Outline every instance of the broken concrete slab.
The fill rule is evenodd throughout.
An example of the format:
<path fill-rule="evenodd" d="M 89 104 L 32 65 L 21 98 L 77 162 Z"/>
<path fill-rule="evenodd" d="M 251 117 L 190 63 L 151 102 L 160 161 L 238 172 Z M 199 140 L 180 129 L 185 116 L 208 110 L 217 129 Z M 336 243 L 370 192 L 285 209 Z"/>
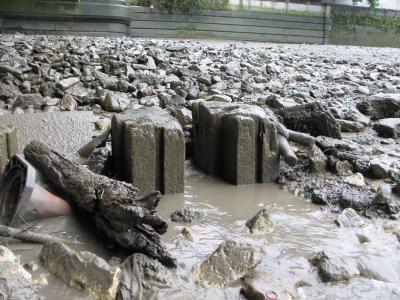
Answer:
<path fill-rule="evenodd" d="M 185 151 L 184 136 L 181 125 L 168 112 L 157 107 L 144 107 L 139 109 L 126 111 L 127 112 L 113 116 L 112 125 L 112 134 L 113 160 L 114 170 L 119 173 L 122 179 L 132 183 L 139 188 L 141 196 L 142 195 L 158 190 L 164 193 L 178 193 L 183 192 L 184 180 L 184 167 Z"/>
<path fill-rule="evenodd" d="M 120 281 L 121 275 L 121 271 L 119 267 L 110 266 L 105 260 L 90 252 L 86 251 L 76 252 L 65 245 L 57 242 L 51 242 L 44 245 L 41 252 L 41 258 L 46 268 L 55 275 L 71 286 L 81 290 L 85 290 L 95 295 L 97 299 L 110 300 L 115 299 Z"/>
<path fill-rule="evenodd" d="M 42 109 L 45 103 L 44 98 L 39 94 L 22 94 L 24 95 L 19 95 L 13 105 L 15 107 L 23 108 L 24 109 L 30 107 L 28 106 L 33 106 L 34 109 Z"/>
<path fill-rule="evenodd" d="M 0 117 L 0 126 L 15 126 L 18 145 L 17 153 L 22 153 L 25 146 L 33 140 L 40 140 L 48 144 L 55 150 L 61 151 L 66 154 L 75 152 L 92 139 L 94 128 L 95 117 L 92 112 L 78 111 L 72 112 L 59 112 L 15 115 L 8 115 Z"/>
<path fill-rule="evenodd" d="M 292 130 L 308 133 L 314 136 L 322 135 L 327 137 L 340 138 L 341 136 L 341 130 L 340 125 L 333 115 L 319 103 L 314 102 L 307 104 L 284 108 L 279 111 L 279 115 L 281 116 L 286 127 Z"/>
<path fill-rule="evenodd" d="M 58 83 L 57 81 L 56 87 L 60 88 L 61 90 L 65 91 L 76 84 L 78 84 L 80 81 L 79 77 L 70 77 L 59 81 Z"/>
<path fill-rule="evenodd" d="M 279 175 L 280 149 L 277 130 L 273 123 L 268 120 L 265 112 L 262 108 L 245 104 L 235 104 L 211 101 L 207 102 L 202 101 L 193 103 L 194 142 L 195 162 L 199 168 L 208 174 L 219 176 L 234 184 L 249 184 L 257 182 L 270 182 L 276 180 Z"/>

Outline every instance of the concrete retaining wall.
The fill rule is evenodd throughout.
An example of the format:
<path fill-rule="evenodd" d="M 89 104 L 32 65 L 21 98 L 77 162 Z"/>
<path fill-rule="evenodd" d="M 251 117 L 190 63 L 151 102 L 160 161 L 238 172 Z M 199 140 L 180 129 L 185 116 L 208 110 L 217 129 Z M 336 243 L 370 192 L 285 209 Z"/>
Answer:
<path fill-rule="evenodd" d="M 164 37 L 225 39 L 232 40 L 244 40 L 278 42 L 289 43 L 310 43 L 321 44 L 328 43 L 330 35 L 330 29 L 329 6 L 327 10 L 327 17 L 315 16 L 305 16 L 248 12 L 214 11 L 203 11 L 199 14 L 195 15 L 171 15 L 159 10 L 140 7 L 133 7 L 132 12 L 130 26 L 130 33 L 132 36 L 145 37 Z"/>
<path fill-rule="evenodd" d="M 125 0 L 39 0 L 0 0 L 0 23 L 2 32 L 40 33 L 47 34 L 67 34 L 114 35 L 126 35 L 130 19 L 129 14 L 129 9 Z"/>
<path fill-rule="evenodd" d="M 138 37 L 204 38 L 219 39 L 244 40 L 292 43 L 314 43 L 319 44 L 328 43 L 330 30 L 329 5 L 322 16 L 308 16 L 292 15 L 281 13 L 266 13 L 215 11 L 203 11 L 195 15 L 184 15 L 170 14 L 159 10 L 141 7 L 128 7 L 126 0 L 30 0 L 0 0 L 0 24 L 1 32 L 11 32 L 53 34 L 110 35 L 130 35 Z"/>

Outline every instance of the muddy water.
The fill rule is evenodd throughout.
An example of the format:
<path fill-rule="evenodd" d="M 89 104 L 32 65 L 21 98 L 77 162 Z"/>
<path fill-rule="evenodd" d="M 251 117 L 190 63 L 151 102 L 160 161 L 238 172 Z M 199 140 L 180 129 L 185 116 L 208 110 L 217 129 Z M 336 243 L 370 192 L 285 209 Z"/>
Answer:
<path fill-rule="evenodd" d="M 359 230 L 338 228 L 334 223 L 335 215 L 320 208 L 281 189 L 276 184 L 261 184 L 236 187 L 200 174 L 187 175 L 184 194 L 164 196 L 160 202 L 158 214 L 167 220 L 174 210 L 185 207 L 197 208 L 206 214 L 206 221 L 192 224 L 181 224 L 170 222 L 169 231 L 162 237 L 168 249 L 179 260 L 179 267 L 175 274 L 177 287 L 161 293 L 162 299 L 239 299 L 239 286 L 224 288 L 207 288 L 195 283 L 191 270 L 216 248 L 226 238 L 249 243 L 263 250 L 263 261 L 257 268 L 253 279 L 258 287 L 267 290 L 273 290 L 283 295 L 289 292 L 303 299 L 353 299 L 357 296 L 361 299 L 400 299 L 400 291 L 396 290 L 400 270 L 399 245 L 394 236 L 386 233 L 377 224 L 372 223 Z M 307 259 L 313 252 L 323 249 L 354 259 L 355 265 L 360 256 L 366 256 L 368 261 L 374 262 L 374 273 L 366 278 L 361 277 L 348 284 L 320 284 Z M 42 221 L 38 226 L 40 231 L 53 232 L 62 237 L 81 241 L 86 244 L 73 248 L 90 250 L 107 259 L 109 255 L 98 243 L 87 225 L 79 223 L 73 216 Z M 265 236 L 251 236 L 244 222 L 265 206 L 271 213 L 276 226 L 274 232 Z M 41 289 L 41 293 L 49 299 L 92 299 L 89 295 L 67 287 L 49 275 L 49 284 Z M 38 261 L 40 246 L 12 242 L 11 247 L 20 256 L 23 263 L 33 260 Z M 187 241 L 180 233 L 184 226 L 190 228 L 198 239 L 193 242 Z M 361 234 L 369 238 L 372 242 L 361 244 L 358 239 L 356 233 Z M 41 268 L 33 274 L 35 278 L 45 271 Z M 300 282 L 309 286 L 296 289 Z M 383 274 L 385 278 L 377 278 Z M 377 281 L 369 278 L 382 279 Z"/>

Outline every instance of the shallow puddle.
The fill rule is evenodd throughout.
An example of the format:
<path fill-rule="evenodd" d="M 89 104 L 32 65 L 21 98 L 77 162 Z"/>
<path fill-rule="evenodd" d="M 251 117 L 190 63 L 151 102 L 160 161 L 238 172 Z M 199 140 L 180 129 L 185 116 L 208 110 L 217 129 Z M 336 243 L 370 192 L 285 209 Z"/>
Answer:
<path fill-rule="evenodd" d="M 346 257 L 357 258 L 364 253 L 376 255 L 382 254 L 395 268 L 396 273 L 400 271 L 399 245 L 394 236 L 386 233 L 378 226 L 371 224 L 360 230 L 338 228 L 334 223 L 335 215 L 307 201 L 294 196 L 288 192 L 280 189 L 276 184 L 261 184 L 241 186 L 234 186 L 207 176 L 197 174 L 186 177 L 184 194 L 162 196 L 157 213 L 167 221 L 172 212 L 183 207 L 197 208 L 205 213 L 206 217 L 204 221 L 191 224 L 182 224 L 170 222 L 168 231 L 162 238 L 171 254 L 178 259 L 179 265 L 176 276 L 179 287 L 161 293 L 162 299 L 239 299 L 239 285 L 226 288 L 208 288 L 196 283 L 191 270 L 213 251 L 223 240 L 230 239 L 248 243 L 263 250 L 263 262 L 256 268 L 255 281 L 266 290 L 272 290 L 284 293 L 290 292 L 304 299 L 352 299 L 356 297 L 364 299 L 399 299 L 400 294 L 395 294 L 388 288 L 388 284 L 363 278 L 357 279 L 349 284 L 321 284 L 307 260 L 317 250 L 327 250 Z M 53 233 L 58 236 L 83 242 L 83 244 L 72 248 L 92 251 L 106 259 L 111 257 L 97 240 L 90 227 L 77 221 L 76 217 L 71 216 L 42 220 L 36 227 L 39 231 Z M 252 236 L 245 225 L 246 221 L 263 207 L 268 209 L 275 223 L 275 230 L 270 234 L 262 236 Z M 89 295 L 67 287 L 62 283 L 49 276 L 49 284 L 41 289 L 41 294 L 50 299 L 64 300 L 71 299 L 92 299 Z M 21 262 L 39 261 L 40 245 L 13 242 L 8 244 L 17 255 L 21 255 Z M 193 243 L 185 239 L 180 233 L 183 227 L 190 228 L 197 238 Z M 357 232 L 367 235 L 371 242 L 362 244 L 358 241 Z M 295 290 L 294 285 L 300 281 L 313 286 Z M 36 279 L 44 270 L 40 268 L 32 274 Z"/>

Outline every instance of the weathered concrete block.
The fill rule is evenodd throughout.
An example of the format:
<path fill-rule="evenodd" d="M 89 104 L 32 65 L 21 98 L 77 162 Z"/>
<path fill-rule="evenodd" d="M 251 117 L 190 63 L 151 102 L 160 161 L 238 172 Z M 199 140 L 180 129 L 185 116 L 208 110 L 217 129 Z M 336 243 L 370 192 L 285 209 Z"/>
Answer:
<path fill-rule="evenodd" d="M 234 184 L 249 184 L 257 182 L 270 182 L 276 180 L 279 175 L 280 154 L 277 130 L 274 124 L 268 120 L 267 116 L 263 109 L 259 107 L 245 104 L 237 104 L 208 101 L 193 103 L 194 144 L 196 165 L 206 173 L 218 176 Z"/>
<path fill-rule="evenodd" d="M 157 107 L 146 107 L 127 111 L 114 117 L 112 121 L 112 135 L 113 161 L 114 169 L 122 179 L 132 183 L 140 189 L 140 194 L 143 195 L 159 190 L 163 193 L 174 193 L 183 192 L 184 180 L 184 166 L 185 152 L 184 137 L 181 125 L 167 112 Z"/>
<path fill-rule="evenodd" d="M 0 173 L 2 172 L 9 158 L 16 154 L 17 150 L 17 140 L 16 131 L 15 127 L 11 126 L 1 126 L 0 124 Z"/>

